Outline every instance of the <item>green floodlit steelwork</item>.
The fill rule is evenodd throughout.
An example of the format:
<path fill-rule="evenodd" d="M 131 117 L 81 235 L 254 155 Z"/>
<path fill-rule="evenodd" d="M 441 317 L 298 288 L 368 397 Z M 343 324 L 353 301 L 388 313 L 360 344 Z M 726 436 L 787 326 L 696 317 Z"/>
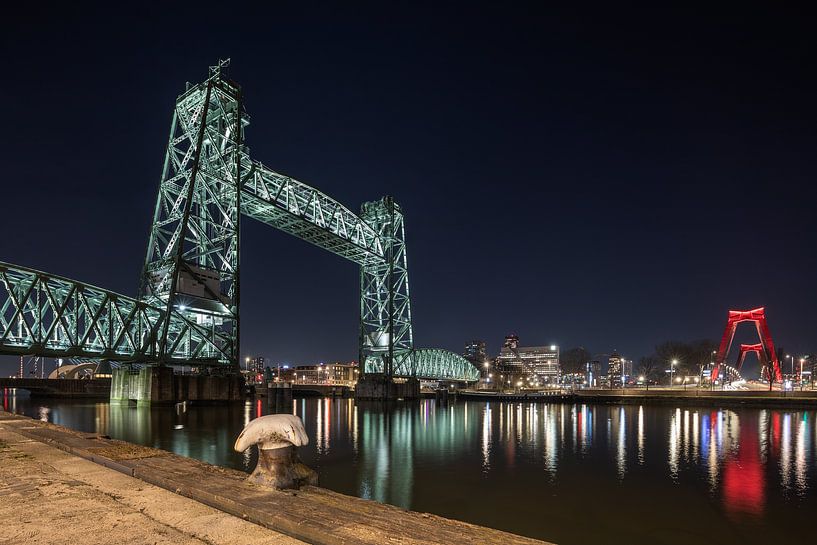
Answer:
<path fill-rule="evenodd" d="M 363 204 L 359 216 L 313 187 L 275 172 L 252 158 L 243 138 L 248 121 L 240 86 L 223 76 L 225 61 L 210 69 L 208 80 L 188 87 L 175 104 L 138 296 L 134 299 L 48 274 L 3 264 L 3 297 L 0 301 L 0 353 L 97 358 L 152 364 L 184 364 L 238 369 L 240 338 L 240 215 L 248 216 L 350 260 L 360 266 L 360 361 L 365 371 L 405 377 L 447 378 L 478 377 L 463 367 L 456 354 L 443 351 L 414 351 L 403 211 L 391 196 Z"/>
<path fill-rule="evenodd" d="M 35 354 L 52 357 L 100 358 L 135 362 L 156 361 L 159 353 L 159 333 L 166 328 L 168 337 L 168 363 L 187 363 L 191 361 L 215 363 L 227 357 L 219 349 L 210 332 L 176 312 L 171 312 L 169 321 L 164 310 L 135 299 L 120 295 L 89 285 L 38 271 L 0 262 L 0 344 L 3 353 L 25 355 Z"/>
<path fill-rule="evenodd" d="M 416 349 L 413 354 L 414 364 L 417 378 L 440 379 L 466 381 L 478 381 L 480 374 L 479 370 L 470 362 L 460 355 L 444 349 Z"/>

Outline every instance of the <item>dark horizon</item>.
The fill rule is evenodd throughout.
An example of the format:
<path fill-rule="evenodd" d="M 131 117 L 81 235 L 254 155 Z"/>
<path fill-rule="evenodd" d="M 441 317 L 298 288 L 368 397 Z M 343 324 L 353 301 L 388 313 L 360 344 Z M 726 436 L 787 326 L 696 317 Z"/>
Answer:
<path fill-rule="evenodd" d="M 720 339 L 728 310 L 765 306 L 775 345 L 797 354 L 817 352 L 814 274 L 817 231 L 813 226 L 816 125 L 813 16 L 789 10 L 707 11 L 705 17 L 690 8 L 543 12 L 538 5 L 414 7 L 372 5 L 363 12 L 323 3 L 313 8 L 288 3 L 266 11 L 247 10 L 239 27 L 225 24 L 218 15 L 136 6 L 124 14 L 65 7 L 8 12 L 2 42 L 7 80 L 1 91 L 8 130 L 3 135 L 6 171 L 0 259 L 135 296 L 175 98 L 188 82 L 200 82 L 219 58 L 232 58 L 227 74 L 242 85 L 251 122 L 245 134 L 253 156 L 276 170 L 312 185 L 356 211 L 361 203 L 392 194 L 405 212 L 415 346 L 447 348 L 459 353 L 470 339 L 484 339 L 494 355 L 508 332 L 518 333 L 522 345 L 584 346 L 592 353 L 618 352 L 636 360 L 664 340 Z M 246 218 L 242 225 L 242 355 L 259 354 L 289 363 L 358 359 L 358 267 L 335 256 Z M 15 361 L 2 357 L 0 373 L 14 372 Z"/>

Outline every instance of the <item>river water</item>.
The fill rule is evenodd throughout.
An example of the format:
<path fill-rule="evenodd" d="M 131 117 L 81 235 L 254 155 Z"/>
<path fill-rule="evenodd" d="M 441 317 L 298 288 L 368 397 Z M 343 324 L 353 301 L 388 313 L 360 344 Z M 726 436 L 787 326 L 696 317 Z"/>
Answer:
<path fill-rule="evenodd" d="M 302 460 L 320 473 L 320 485 L 336 491 L 497 528 L 566 545 L 596 543 L 660 544 L 721 543 L 812 543 L 817 529 L 817 431 L 815 411 L 703 408 L 629 405 L 537 404 L 462 401 L 440 406 L 432 400 L 400 404 L 391 408 L 344 399 L 297 399 L 283 409 L 303 417 L 311 444 L 301 449 Z M 114 406 L 104 403 L 21 397 L 3 396 L 3 408 L 68 427 L 159 448 L 211 463 L 249 471 L 255 466 L 254 454 L 232 452 L 233 441 L 246 423 L 258 415 L 273 412 L 265 400 L 216 406 L 192 406 L 182 413 L 171 407 L 142 408 Z"/>

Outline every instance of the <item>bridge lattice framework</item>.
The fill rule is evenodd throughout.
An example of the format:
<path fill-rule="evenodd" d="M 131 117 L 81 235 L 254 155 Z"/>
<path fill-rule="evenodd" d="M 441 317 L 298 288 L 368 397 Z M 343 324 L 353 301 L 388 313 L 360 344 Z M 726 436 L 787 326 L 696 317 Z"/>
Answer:
<path fill-rule="evenodd" d="M 243 133 L 250 120 L 244 109 L 242 88 L 224 75 L 225 62 L 211 68 L 206 81 L 189 87 L 176 100 L 138 295 L 132 298 L 81 282 L 0 261 L 0 353 L 107 359 L 118 362 L 238 369 L 240 339 L 240 241 L 241 215 L 253 218 L 358 264 L 360 268 L 359 360 L 365 372 L 400 377 L 477 380 L 479 372 L 461 356 L 441 349 L 414 349 L 403 210 L 391 196 L 362 204 L 359 215 L 314 187 L 273 170 L 251 157 Z"/>

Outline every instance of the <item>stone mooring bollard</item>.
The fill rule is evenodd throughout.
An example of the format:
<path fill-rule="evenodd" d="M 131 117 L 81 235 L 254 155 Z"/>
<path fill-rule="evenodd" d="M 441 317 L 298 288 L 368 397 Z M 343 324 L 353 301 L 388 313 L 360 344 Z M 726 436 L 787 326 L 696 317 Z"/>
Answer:
<path fill-rule="evenodd" d="M 297 455 L 296 448 L 308 444 L 308 438 L 300 417 L 288 414 L 273 414 L 254 419 L 245 427 L 235 442 L 234 449 L 241 453 L 254 444 L 258 446 L 258 462 L 255 469 L 247 480 L 258 484 L 270 486 L 280 489 L 297 489 L 303 485 L 317 485 L 318 476 L 316 472 L 302 463 Z"/>

